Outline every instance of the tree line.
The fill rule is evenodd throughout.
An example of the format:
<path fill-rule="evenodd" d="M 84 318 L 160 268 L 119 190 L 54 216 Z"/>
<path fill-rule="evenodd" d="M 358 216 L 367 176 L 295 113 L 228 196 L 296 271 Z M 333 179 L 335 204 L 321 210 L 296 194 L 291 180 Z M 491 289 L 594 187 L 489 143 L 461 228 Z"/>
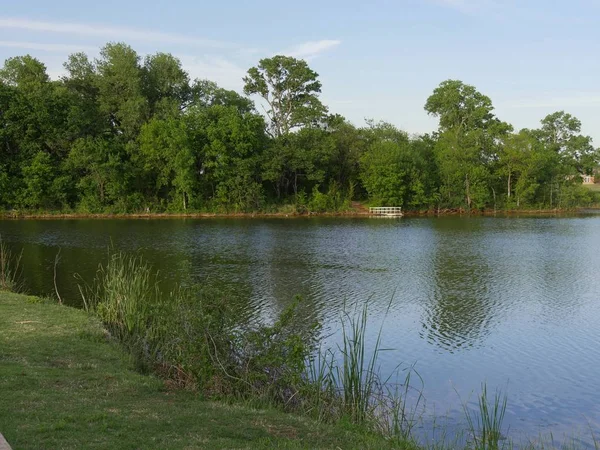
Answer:
<path fill-rule="evenodd" d="M 347 209 L 352 200 L 363 200 L 375 206 L 400 206 L 412 210 L 507 208 L 564 208 L 594 202 L 591 192 L 581 186 L 582 175 L 595 173 L 600 157 L 590 138 L 581 134 L 581 121 L 562 111 L 544 117 L 538 129 L 515 131 L 511 125 L 496 118 L 491 100 L 471 86 L 456 80 L 443 81 L 425 102 L 425 111 L 439 119 L 438 131 L 414 137 L 388 123 L 369 120 L 360 128 L 330 110 L 320 101 L 321 85 L 317 74 L 304 61 L 283 55 L 263 59 L 244 76 L 244 96 L 207 80 L 191 80 L 177 58 L 165 52 L 142 57 L 125 43 L 108 43 L 92 61 L 84 52 L 70 55 L 64 65 L 66 75 L 51 81 L 44 64 L 30 55 L 8 58 L 0 72 L 0 209 L 77 211 L 84 213 L 160 211 L 211 211 L 236 212 L 289 210 L 322 212 Z"/>

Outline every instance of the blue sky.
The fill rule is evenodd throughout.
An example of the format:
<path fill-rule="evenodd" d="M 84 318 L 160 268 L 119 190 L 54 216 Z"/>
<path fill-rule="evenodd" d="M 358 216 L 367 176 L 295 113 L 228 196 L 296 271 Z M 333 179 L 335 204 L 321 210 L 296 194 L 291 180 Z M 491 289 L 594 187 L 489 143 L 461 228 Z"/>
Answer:
<path fill-rule="evenodd" d="M 243 73 L 261 58 L 281 53 L 303 58 L 319 73 L 323 84 L 323 100 L 331 110 L 344 115 L 357 125 L 362 125 L 365 118 L 389 121 L 410 133 L 431 132 L 437 123 L 422 110 L 427 97 L 442 80 L 453 78 L 474 85 L 493 100 L 498 116 L 519 128 L 536 126 L 546 114 L 559 110 L 570 112 L 582 120 L 584 132 L 594 137 L 596 145 L 600 145 L 600 26 L 600 0 L 429 0 L 363 1 L 311 0 L 288 2 L 279 0 L 229 1 L 172 0 L 168 2 L 113 0 L 90 2 L 70 0 L 26 0 L 18 2 L 4 1 L 0 12 L 0 59 L 29 53 L 45 62 L 52 77 L 62 74 L 62 64 L 69 53 L 82 50 L 93 56 L 106 41 L 125 41 L 143 55 L 165 50 L 179 57 L 193 78 L 209 78 L 228 88 L 241 91 Z"/>

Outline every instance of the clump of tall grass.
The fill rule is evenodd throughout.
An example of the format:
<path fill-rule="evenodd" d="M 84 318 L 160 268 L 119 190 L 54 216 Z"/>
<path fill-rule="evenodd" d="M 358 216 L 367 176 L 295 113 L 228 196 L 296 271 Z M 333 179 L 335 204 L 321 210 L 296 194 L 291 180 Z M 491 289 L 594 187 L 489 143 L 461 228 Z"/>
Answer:
<path fill-rule="evenodd" d="M 417 422 L 418 411 L 422 398 L 422 380 L 412 366 L 405 369 L 404 380 L 401 376 L 400 365 L 385 379 L 380 377 L 379 363 L 381 354 L 392 349 L 382 347 L 382 338 L 383 322 L 379 329 L 373 348 L 368 352 L 367 347 L 368 315 L 368 303 L 365 304 L 359 312 L 352 315 L 345 312 L 342 321 L 342 343 L 340 347 L 341 361 L 335 368 L 335 376 L 342 394 L 343 408 L 346 414 L 356 423 L 369 425 L 384 434 L 404 440 L 410 440 L 412 429 Z M 414 373 L 421 382 L 421 388 L 414 390 L 411 379 Z M 412 406 L 407 403 L 413 388 L 416 395 Z M 389 313 L 391 299 L 385 314 Z M 391 382 L 395 375 L 397 381 Z"/>
<path fill-rule="evenodd" d="M 477 413 L 471 413 L 464 403 L 463 408 L 472 437 L 474 446 L 478 450 L 497 450 L 501 448 L 501 444 L 506 440 L 502 433 L 502 427 L 504 420 L 507 404 L 507 395 L 498 390 L 495 393 L 493 398 L 488 398 L 487 385 L 483 383 L 481 392 L 478 397 L 478 409 Z"/>
<path fill-rule="evenodd" d="M 0 238 L 0 290 L 16 292 L 20 291 L 22 287 L 21 279 L 22 271 L 21 261 L 22 257 L 22 252 L 18 254 L 14 254 Z"/>
<path fill-rule="evenodd" d="M 383 348 L 381 335 L 383 324 L 379 330 L 373 348 L 368 349 L 368 303 L 351 314 L 345 309 L 341 321 L 341 343 L 337 349 L 317 352 L 307 364 L 308 384 L 314 391 L 308 403 L 317 413 L 317 418 L 331 421 L 344 420 L 401 441 L 404 446 L 415 446 L 411 431 L 420 418 L 420 406 L 422 399 L 422 380 L 412 366 L 402 369 L 400 364 L 387 379 L 381 377 L 379 367 L 381 353 L 390 349 Z M 420 388 L 414 388 L 412 381 L 412 376 L 417 376 L 421 383 Z"/>

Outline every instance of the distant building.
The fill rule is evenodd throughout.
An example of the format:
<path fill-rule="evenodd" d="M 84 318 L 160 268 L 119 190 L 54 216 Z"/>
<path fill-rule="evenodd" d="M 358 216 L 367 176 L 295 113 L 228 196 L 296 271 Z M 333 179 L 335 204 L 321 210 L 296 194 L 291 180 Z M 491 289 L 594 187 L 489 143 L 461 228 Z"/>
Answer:
<path fill-rule="evenodd" d="M 595 182 L 595 177 L 592 175 L 582 175 L 583 184 L 585 185 L 594 184 Z"/>

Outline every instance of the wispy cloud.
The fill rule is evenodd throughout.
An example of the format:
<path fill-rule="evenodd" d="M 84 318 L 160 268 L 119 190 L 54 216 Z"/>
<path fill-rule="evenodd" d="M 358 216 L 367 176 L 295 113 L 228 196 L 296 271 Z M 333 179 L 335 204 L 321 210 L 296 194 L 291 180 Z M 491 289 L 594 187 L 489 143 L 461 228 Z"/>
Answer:
<path fill-rule="evenodd" d="M 243 84 L 242 79 L 246 72 L 245 67 L 250 67 L 262 55 L 274 54 L 266 49 L 255 48 L 249 43 L 239 44 L 202 38 L 194 36 L 125 27 L 95 24 L 36 20 L 25 18 L 6 17 L 0 16 L 0 30 L 20 30 L 36 36 L 35 41 L 0 40 L 0 48 L 10 48 L 28 50 L 34 55 L 38 52 L 53 53 L 53 57 L 43 56 L 44 60 L 48 62 L 48 73 L 55 78 L 65 73 L 55 56 L 83 51 L 89 54 L 97 54 L 99 47 L 90 45 L 98 41 L 98 46 L 109 40 L 121 40 L 135 44 L 161 44 L 180 57 L 183 66 L 189 73 L 191 78 L 211 79 L 228 89 L 241 90 Z M 338 40 L 325 39 L 305 42 L 294 46 L 281 53 L 288 55 L 309 60 L 335 48 L 342 43 Z M 54 43 L 49 38 L 51 34 L 69 36 L 69 44 Z"/>
<path fill-rule="evenodd" d="M 92 37 L 101 37 L 106 40 L 122 39 L 140 42 L 155 42 L 225 49 L 239 47 L 238 45 L 231 43 L 188 36 L 180 34 L 128 28 L 106 26 L 93 24 L 86 24 L 63 22 L 58 22 L 40 21 L 20 18 L 4 17 L 0 17 L 0 29 L 15 29 L 40 32 L 65 34 Z"/>
<path fill-rule="evenodd" d="M 82 45 L 58 44 L 16 41 L 4 41 L 0 40 L 0 47 L 7 48 L 14 48 L 30 50 L 37 50 L 47 52 L 51 52 L 70 53 L 84 51 L 89 52 L 93 52 L 97 51 L 97 47 Z"/>
<path fill-rule="evenodd" d="M 322 53 L 330 50 L 340 45 L 342 41 L 338 40 L 321 40 L 317 41 L 309 41 L 298 45 L 284 52 L 285 55 L 291 56 L 296 58 L 311 59 L 316 57 Z"/>

